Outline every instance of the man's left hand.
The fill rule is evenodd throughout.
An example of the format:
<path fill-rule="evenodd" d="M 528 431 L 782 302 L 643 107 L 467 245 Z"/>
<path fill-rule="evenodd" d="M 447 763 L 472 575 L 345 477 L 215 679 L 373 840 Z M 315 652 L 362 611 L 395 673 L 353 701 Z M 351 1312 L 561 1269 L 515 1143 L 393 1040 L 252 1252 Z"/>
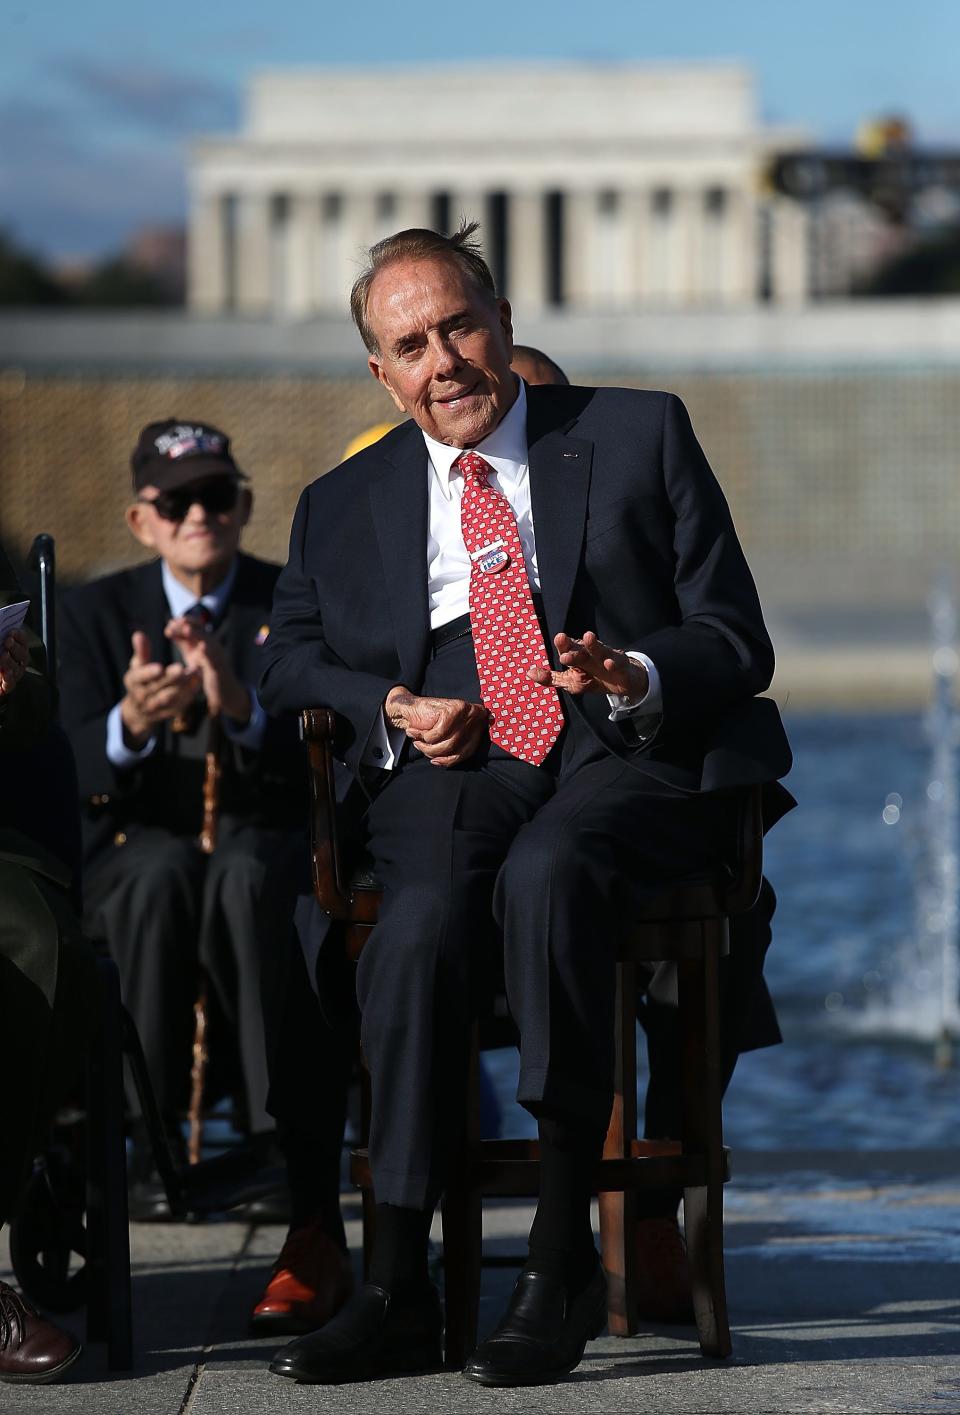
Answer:
<path fill-rule="evenodd" d="M 633 661 L 621 650 L 614 649 L 600 641 L 595 633 L 588 631 L 579 640 L 561 632 L 555 636 L 554 643 L 563 668 L 559 670 L 535 666 L 527 669 L 527 677 L 543 685 L 550 685 L 575 695 L 590 692 L 626 696 L 638 701 L 644 698 L 650 686 L 646 667 Z"/>
<path fill-rule="evenodd" d="M 211 715 L 222 713 L 244 726 L 250 720 L 251 702 L 249 690 L 235 675 L 230 665 L 222 644 L 201 625 L 188 617 L 180 616 L 169 621 L 164 632 L 167 637 L 177 643 L 187 669 L 200 671 L 204 693 Z"/>

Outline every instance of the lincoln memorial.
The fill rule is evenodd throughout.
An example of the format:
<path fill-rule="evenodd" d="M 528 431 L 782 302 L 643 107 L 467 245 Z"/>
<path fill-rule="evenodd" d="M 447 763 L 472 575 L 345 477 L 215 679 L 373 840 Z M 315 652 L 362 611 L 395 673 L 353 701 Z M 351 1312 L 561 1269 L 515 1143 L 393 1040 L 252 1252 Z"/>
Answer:
<path fill-rule="evenodd" d="M 733 65 L 489 64 L 373 70 L 313 69 L 261 73 L 250 83 L 244 130 L 235 136 L 205 138 L 194 143 L 190 160 L 189 302 L 193 311 L 300 319 L 342 312 L 364 248 L 391 231 L 416 225 L 451 230 L 462 217 L 480 220 L 486 251 L 501 288 L 520 312 L 603 313 L 645 308 L 731 308 L 765 300 L 796 304 L 807 298 L 808 260 L 804 209 L 766 192 L 763 177 L 769 155 L 802 142 L 802 134 L 759 124 L 752 73 Z"/>

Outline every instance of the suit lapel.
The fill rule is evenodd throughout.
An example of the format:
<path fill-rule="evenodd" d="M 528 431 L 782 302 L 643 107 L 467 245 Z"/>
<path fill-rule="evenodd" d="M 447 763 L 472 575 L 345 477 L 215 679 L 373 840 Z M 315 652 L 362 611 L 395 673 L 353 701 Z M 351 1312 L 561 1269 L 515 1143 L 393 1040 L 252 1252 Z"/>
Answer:
<path fill-rule="evenodd" d="M 387 456 L 389 470 L 371 485 L 369 493 L 371 508 L 393 625 L 401 675 L 407 685 L 415 689 L 422 679 L 429 647 L 429 609 L 426 570 L 427 550 L 428 504 L 427 451 L 419 430 L 414 425 L 405 440 Z"/>
<path fill-rule="evenodd" d="M 580 562 L 589 491 L 593 445 L 591 441 L 570 435 L 571 419 L 558 426 L 538 400 L 536 389 L 528 389 L 527 431 L 532 510 L 542 599 L 550 637 L 566 628 L 566 619 Z"/>

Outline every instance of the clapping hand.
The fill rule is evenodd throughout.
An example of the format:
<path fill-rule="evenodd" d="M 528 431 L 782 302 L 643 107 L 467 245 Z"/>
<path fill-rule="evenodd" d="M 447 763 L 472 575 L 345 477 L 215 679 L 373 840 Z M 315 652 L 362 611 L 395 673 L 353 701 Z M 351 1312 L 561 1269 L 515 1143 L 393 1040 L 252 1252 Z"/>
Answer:
<path fill-rule="evenodd" d="M 210 712 L 213 716 L 222 712 L 243 725 L 249 720 L 251 712 L 251 700 L 249 691 L 234 674 L 222 643 L 201 624 L 188 616 L 180 616 L 170 620 L 164 631 L 166 636 L 177 644 L 187 669 L 199 675 Z"/>
<path fill-rule="evenodd" d="M 150 640 L 145 633 L 138 631 L 132 635 L 132 655 L 124 680 L 125 695 L 121 702 L 121 716 L 125 734 L 130 744 L 136 747 L 142 746 L 160 723 L 183 714 L 200 691 L 201 673 L 182 664 L 165 665 L 152 661 Z"/>
<path fill-rule="evenodd" d="M 528 678 L 544 686 L 550 685 L 575 695 L 591 692 L 627 696 L 639 701 L 647 694 L 649 683 L 647 672 L 643 665 L 634 662 L 622 651 L 605 645 L 592 631 L 587 631 L 580 640 L 561 632 L 553 638 L 563 669 L 554 671 L 547 666 L 531 666 L 527 671 Z"/>

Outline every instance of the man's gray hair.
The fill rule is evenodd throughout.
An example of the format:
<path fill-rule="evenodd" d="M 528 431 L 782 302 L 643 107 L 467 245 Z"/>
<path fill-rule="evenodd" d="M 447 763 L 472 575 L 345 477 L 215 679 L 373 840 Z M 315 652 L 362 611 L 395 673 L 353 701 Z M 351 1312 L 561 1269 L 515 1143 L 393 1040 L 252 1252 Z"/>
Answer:
<path fill-rule="evenodd" d="M 429 229 L 411 228 L 387 237 L 370 248 L 366 265 L 353 284 L 350 301 L 351 314 L 368 351 L 374 355 L 380 352 L 367 320 L 367 307 L 370 288 L 376 276 L 389 264 L 402 260 L 422 260 L 440 257 L 450 260 L 479 288 L 491 298 L 496 298 L 496 286 L 491 272 L 484 258 L 480 241 L 474 238 L 480 224 L 475 221 L 461 223 L 456 232 L 448 236 Z"/>

